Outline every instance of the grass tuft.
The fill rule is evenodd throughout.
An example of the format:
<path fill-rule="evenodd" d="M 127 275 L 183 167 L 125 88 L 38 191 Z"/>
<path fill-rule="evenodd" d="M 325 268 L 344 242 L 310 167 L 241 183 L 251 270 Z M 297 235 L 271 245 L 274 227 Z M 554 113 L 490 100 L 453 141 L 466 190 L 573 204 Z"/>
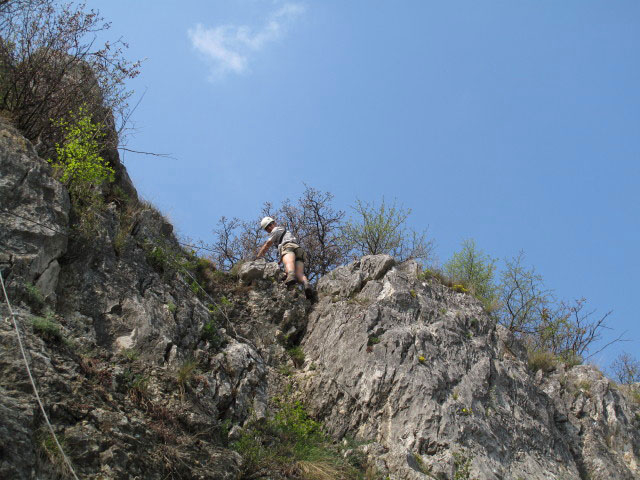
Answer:
<path fill-rule="evenodd" d="M 44 340 L 48 342 L 65 343 L 65 339 L 60 328 L 59 324 L 54 321 L 52 315 L 45 318 L 36 316 L 31 318 L 31 321 L 34 333 L 39 336 Z"/>
<path fill-rule="evenodd" d="M 265 419 L 252 422 L 246 427 L 241 437 L 229 446 L 243 456 L 243 478 L 252 478 L 268 472 L 273 473 L 275 477 L 327 480 L 341 479 L 354 480 L 362 478 L 361 472 L 344 458 L 338 446 L 334 445 L 324 432 L 321 424 L 309 417 L 303 405 L 297 401 L 275 399 L 275 413 Z"/>
<path fill-rule="evenodd" d="M 198 364 L 196 360 L 192 359 L 186 359 L 178 369 L 176 373 L 176 379 L 178 383 L 180 390 L 181 395 L 184 395 L 187 386 L 190 384 L 194 377 Z"/>
<path fill-rule="evenodd" d="M 287 352 L 292 360 L 295 366 L 299 369 L 303 365 L 305 360 L 305 356 L 304 352 L 300 346 L 296 346 L 291 348 L 287 349 Z"/>
<path fill-rule="evenodd" d="M 546 373 L 553 371 L 556 367 L 558 363 L 558 359 L 552 352 L 545 350 L 533 350 L 528 352 L 528 366 L 530 370 L 536 372 L 539 370 L 541 370 Z"/>

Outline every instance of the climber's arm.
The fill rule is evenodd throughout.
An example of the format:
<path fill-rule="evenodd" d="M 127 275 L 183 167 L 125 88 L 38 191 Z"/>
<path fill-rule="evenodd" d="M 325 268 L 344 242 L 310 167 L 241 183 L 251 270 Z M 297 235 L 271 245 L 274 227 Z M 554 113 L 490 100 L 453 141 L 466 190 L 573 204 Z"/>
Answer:
<path fill-rule="evenodd" d="M 259 250 L 257 254 L 256 258 L 262 258 L 268 249 L 273 245 L 273 241 L 272 240 L 268 240 Z"/>

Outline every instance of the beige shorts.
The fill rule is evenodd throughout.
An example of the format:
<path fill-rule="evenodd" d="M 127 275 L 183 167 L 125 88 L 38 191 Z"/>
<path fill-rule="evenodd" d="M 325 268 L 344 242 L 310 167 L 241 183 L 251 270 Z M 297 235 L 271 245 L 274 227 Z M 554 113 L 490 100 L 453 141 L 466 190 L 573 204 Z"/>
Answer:
<path fill-rule="evenodd" d="M 292 242 L 289 242 L 284 244 L 281 248 L 281 258 L 283 258 L 285 254 L 292 253 L 295 255 L 295 263 L 299 262 L 306 263 L 306 253 L 302 247 L 297 244 Z"/>

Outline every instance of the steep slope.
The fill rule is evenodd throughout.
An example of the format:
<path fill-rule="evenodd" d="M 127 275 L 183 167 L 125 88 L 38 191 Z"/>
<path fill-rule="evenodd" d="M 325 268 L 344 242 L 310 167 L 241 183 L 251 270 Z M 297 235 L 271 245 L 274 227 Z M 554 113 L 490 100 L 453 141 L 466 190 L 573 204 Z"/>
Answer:
<path fill-rule="evenodd" d="M 248 292 L 220 273 L 205 293 L 194 281 L 198 274 L 197 259 L 183 252 L 172 233 L 172 226 L 152 208 L 129 198 L 114 198 L 104 213 L 99 231 L 88 241 L 72 229 L 68 194 L 27 140 L 9 125 L 0 124 L 0 268 L 16 311 L 33 370 L 50 417 L 81 478 L 239 478 L 242 460 L 238 454 L 226 448 L 228 428 L 245 422 L 251 413 L 259 418 L 267 410 L 269 367 L 264 358 L 287 357 L 280 343 L 263 345 L 260 352 L 248 339 L 240 339 L 228 319 L 234 308 L 218 304 L 223 295 L 228 305 Z M 0 372 L 0 479 L 55 478 L 64 470 L 62 460 L 46 430 L 30 385 L 4 299 L 2 305 Z M 272 315 L 260 318 L 263 338 L 271 337 L 279 327 L 268 322 L 282 310 L 274 309 Z M 279 302 L 280 309 L 300 303 L 304 317 L 304 301 L 293 298 Z M 251 333 L 258 338 L 258 328 Z"/>
<path fill-rule="evenodd" d="M 592 366 L 580 366 L 556 372 L 548 379 L 539 372 L 535 379 L 527 369 L 525 350 L 483 310 L 481 303 L 468 294 L 459 293 L 433 280 L 423 280 L 414 261 L 396 265 L 389 256 L 367 257 L 336 270 L 320 280 L 318 287 L 322 299 L 310 316 L 303 346 L 308 358 L 303 383 L 309 405 L 336 436 L 350 435 L 376 443 L 368 450 L 376 456 L 381 470 L 390 470 L 401 478 L 560 479 L 638 479 L 639 425 L 638 403 L 626 396 Z"/>
<path fill-rule="evenodd" d="M 336 270 L 318 282 L 319 301 L 312 305 L 300 293 L 284 288 L 277 265 L 256 261 L 240 266 L 237 277 L 218 271 L 180 247 L 169 222 L 150 206 L 141 203 L 113 151 L 111 163 L 118 168 L 119 189 L 111 188 L 98 231 L 89 240 L 74 230 L 74 214 L 65 188 L 52 178 L 49 167 L 17 131 L 0 121 L 0 270 L 5 278 L 47 412 L 80 478 L 97 479 L 234 478 L 317 478 L 326 466 L 293 465 L 288 469 L 255 466 L 251 451 L 232 451 L 230 440 L 254 437 L 278 407 L 278 399 L 301 400 L 337 440 L 333 449 L 358 468 L 331 470 L 334 478 L 572 479 L 637 478 L 640 449 L 638 400 L 626 389 L 613 384 L 592 367 L 584 366 L 542 374 L 528 371 L 524 349 L 489 317 L 474 298 L 421 277 L 414 262 L 397 264 L 388 256 L 366 257 Z M 35 401 L 5 304 L 0 330 L 0 478 L 38 479 L 61 478 L 67 475 Z M 305 353 L 292 360 L 286 350 L 300 344 Z M 275 452 L 275 446 L 264 440 L 263 453 Z"/>

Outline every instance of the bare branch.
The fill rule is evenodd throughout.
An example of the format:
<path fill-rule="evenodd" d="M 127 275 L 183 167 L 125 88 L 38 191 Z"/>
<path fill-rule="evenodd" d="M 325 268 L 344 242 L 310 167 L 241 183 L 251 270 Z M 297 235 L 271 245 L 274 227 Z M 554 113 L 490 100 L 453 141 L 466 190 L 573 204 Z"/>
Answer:
<path fill-rule="evenodd" d="M 149 152 L 143 151 L 139 151 L 120 146 L 119 145 L 118 149 L 124 151 L 139 154 L 154 156 L 171 159 L 176 160 L 178 160 L 170 154 L 160 153 Z"/>

